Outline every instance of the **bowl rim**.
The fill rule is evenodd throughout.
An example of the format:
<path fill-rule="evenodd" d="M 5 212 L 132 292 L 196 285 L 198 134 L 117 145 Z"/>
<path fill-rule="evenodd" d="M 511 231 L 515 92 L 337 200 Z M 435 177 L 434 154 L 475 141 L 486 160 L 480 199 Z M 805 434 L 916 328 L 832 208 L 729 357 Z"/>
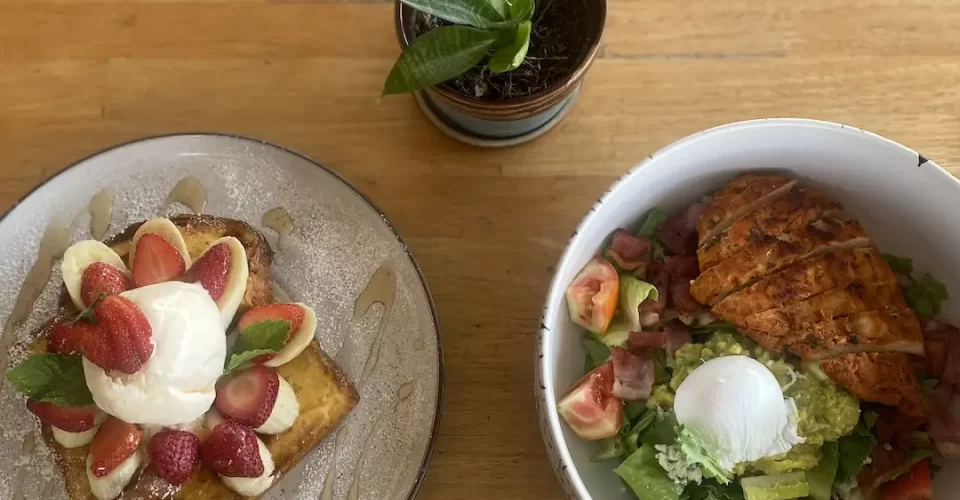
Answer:
<path fill-rule="evenodd" d="M 438 369 L 437 376 L 437 393 L 435 399 L 435 413 L 431 424 L 427 446 L 406 500 L 414 500 L 424 482 L 428 470 L 433 458 L 439 436 L 444 397 L 444 353 L 439 315 L 433 295 L 422 268 L 411 249 L 384 212 L 365 194 L 336 170 L 300 151 L 269 141 L 232 133 L 206 131 L 165 133 L 143 136 L 102 147 L 71 162 L 39 181 L 13 202 L 10 207 L 0 213 L 0 222 L 7 218 L 22 202 L 69 170 L 107 153 L 138 145 L 155 141 L 185 139 L 218 139 L 258 145 L 301 159 L 331 175 L 354 193 L 363 202 L 379 216 L 403 249 L 415 271 L 428 303 L 430 319 L 434 326 L 436 336 Z"/>
<path fill-rule="evenodd" d="M 555 398 L 560 393 L 555 391 L 552 380 L 547 376 L 547 360 L 543 354 L 545 341 L 555 323 L 550 319 L 558 317 L 567 310 L 561 305 L 551 304 L 551 297 L 566 288 L 567 283 L 560 283 L 560 275 L 565 263 L 570 257 L 571 250 L 579 240 L 582 229 L 594 223 L 598 207 L 605 203 L 615 192 L 640 173 L 644 167 L 657 161 L 659 157 L 686 147 L 699 140 L 725 133 L 757 128 L 788 126 L 799 128 L 813 128 L 837 131 L 849 129 L 866 135 L 871 141 L 918 156 L 918 166 L 925 165 L 933 168 L 946 181 L 954 184 L 960 192 L 960 181 L 941 166 L 918 152 L 896 141 L 866 130 L 836 122 L 805 118 L 764 118 L 729 123 L 705 129 L 686 136 L 656 151 L 621 175 L 591 207 L 588 213 L 581 219 L 557 262 L 545 299 L 536 349 L 535 378 L 539 382 L 535 388 L 536 399 L 543 402 L 539 418 L 547 424 L 540 429 L 545 445 L 556 450 L 561 462 L 554 469 L 560 481 L 570 485 L 580 499 L 592 500 L 592 496 L 586 488 L 577 470 L 564 437 Z M 548 387 L 552 394 L 547 398 Z"/>

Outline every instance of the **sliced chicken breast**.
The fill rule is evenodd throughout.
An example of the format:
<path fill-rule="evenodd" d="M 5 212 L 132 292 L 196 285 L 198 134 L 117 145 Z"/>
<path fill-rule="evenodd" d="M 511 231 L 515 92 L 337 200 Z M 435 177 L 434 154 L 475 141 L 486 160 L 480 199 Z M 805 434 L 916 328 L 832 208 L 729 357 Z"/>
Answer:
<path fill-rule="evenodd" d="M 787 193 L 798 182 L 784 177 L 747 175 L 736 178 L 716 194 L 708 209 L 700 219 L 698 225 L 699 246 L 724 231 L 735 221 L 755 209 Z"/>
<path fill-rule="evenodd" d="M 714 305 L 728 295 L 747 285 L 794 263 L 827 252 L 866 246 L 870 241 L 859 222 L 833 219 L 815 221 L 789 233 L 757 241 L 747 242 L 743 250 L 713 267 L 706 270 L 691 284 L 690 294 L 701 303 Z"/>
<path fill-rule="evenodd" d="M 747 316 L 771 309 L 782 307 L 838 287 L 846 287 L 853 283 L 878 283 L 898 280 L 875 246 L 828 252 L 796 263 L 770 275 L 724 298 L 712 310 L 715 315 L 744 328 Z"/>
<path fill-rule="evenodd" d="M 820 369 L 840 386 L 848 390 L 859 399 L 898 407 L 905 413 L 912 415 L 923 415 L 923 393 L 918 383 L 910 356 L 904 353 L 852 353 L 818 362 Z"/>
<path fill-rule="evenodd" d="M 907 308 L 898 280 L 881 283 L 865 283 L 855 282 L 845 287 L 836 288 L 802 301 L 750 315 L 744 319 L 744 325 L 747 329 L 766 332 L 778 336 L 785 336 L 794 331 L 801 331 L 818 322 L 834 319 L 860 312 L 875 310 L 879 311 L 902 310 Z"/>
<path fill-rule="evenodd" d="M 923 335 L 919 321 L 912 310 L 906 309 L 899 311 L 876 311 L 862 312 L 836 319 L 819 322 L 797 332 L 794 339 L 790 337 L 775 337 L 786 343 L 791 351 L 806 360 L 820 360 L 849 353 L 866 352 L 904 352 L 924 356 Z M 754 339 L 764 345 L 762 334 Z"/>
<path fill-rule="evenodd" d="M 844 209 L 841 204 L 818 191 L 806 188 L 792 189 L 783 196 L 772 201 L 734 222 L 729 228 L 705 243 L 697 252 L 701 271 L 711 268 L 726 259 L 749 247 L 751 243 L 795 232 L 808 224 L 820 219 L 835 217 Z"/>

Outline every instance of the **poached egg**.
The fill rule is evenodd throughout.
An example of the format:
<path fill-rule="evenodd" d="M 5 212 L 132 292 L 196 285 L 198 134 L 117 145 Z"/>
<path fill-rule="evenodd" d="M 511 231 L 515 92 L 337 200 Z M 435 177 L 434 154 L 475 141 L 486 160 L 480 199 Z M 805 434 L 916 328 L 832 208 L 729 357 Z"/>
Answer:
<path fill-rule="evenodd" d="M 805 442 L 797 433 L 797 409 L 792 399 L 785 399 L 780 385 L 769 369 L 755 359 L 745 356 L 725 356 L 708 361 L 693 371 L 677 389 L 674 408 L 678 422 L 698 435 L 707 451 L 729 472 L 737 464 L 783 453 L 793 446 Z"/>
<path fill-rule="evenodd" d="M 129 423 L 167 426 L 188 423 L 202 416 L 212 405 L 216 396 L 215 383 L 222 374 L 226 355 L 226 339 L 220 311 L 206 290 L 201 285 L 178 282 L 165 282 L 127 291 L 120 294 L 139 306 L 151 327 L 154 351 L 141 370 L 131 375 L 115 372 L 108 373 L 84 357 L 83 364 L 85 378 L 96 405 L 109 414 Z"/>

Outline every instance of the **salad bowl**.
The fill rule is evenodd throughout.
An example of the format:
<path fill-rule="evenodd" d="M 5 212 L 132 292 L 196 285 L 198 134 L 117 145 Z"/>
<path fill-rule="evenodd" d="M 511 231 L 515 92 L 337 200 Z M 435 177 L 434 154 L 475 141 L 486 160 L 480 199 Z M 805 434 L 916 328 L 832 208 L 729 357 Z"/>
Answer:
<path fill-rule="evenodd" d="M 535 358 L 535 395 L 542 435 L 557 478 L 569 498 L 605 500 L 638 499 L 630 484 L 614 473 L 623 458 L 598 459 L 598 443 L 585 439 L 566 423 L 558 404 L 584 375 L 588 351 L 583 342 L 585 329 L 572 320 L 567 301 L 567 289 L 592 258 L 603 253 L 617 228 L 640 228 L 647 214 L 656 209 L 674 215 L 720 189 L 737 176 L 745 174 L 775 175 L 798 180 L 798 185 L 817 190 L 842 203 L 845 214 L 857 220 L 881 252 L 912 259 L 914 273 L 929 273 L 956 295 L 943 299 L 935 319 L 952 325 L 960 321 L 960 276 L 954 251 L 960 244 L 960 221 L 953 214 L 960 212 L 960 181 L 920 153 L 878 135 L 846 125 L 803 119 L 766 119 L 724 125 L 689 136 L 657 152 L 623 175 L 593 206 L 577 228 L 559 262 L 545 304 Z M 960 460 L 945 460 L 937 456 L 931 460 L 940 471 L 933 478 L 933 500 L 947 500 L 960 490 Z M 651 481 L 644 475 L 634 480 L 643 483 Z M 745 393 L 741 405 L 750 398 Z"/>

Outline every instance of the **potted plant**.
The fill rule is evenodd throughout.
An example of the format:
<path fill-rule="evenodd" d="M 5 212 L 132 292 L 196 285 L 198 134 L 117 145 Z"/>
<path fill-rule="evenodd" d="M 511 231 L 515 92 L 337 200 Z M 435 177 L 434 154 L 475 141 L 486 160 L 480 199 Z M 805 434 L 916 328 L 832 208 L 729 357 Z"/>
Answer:
<path fill-rule="evenodd" d="M 445 132 L 465 142 L 492 146 L 517 144 L 538 137 L 561 120 L 578 96 L 583 77 L 598 50 L 606 16 L 606 0 L 542 0 L 536 5 L 533 0 L 398 0 L 396 12 L 396 30 L 403 50 L 385 82 L 383 95 L 413 93 L 424 112 Z"/>

